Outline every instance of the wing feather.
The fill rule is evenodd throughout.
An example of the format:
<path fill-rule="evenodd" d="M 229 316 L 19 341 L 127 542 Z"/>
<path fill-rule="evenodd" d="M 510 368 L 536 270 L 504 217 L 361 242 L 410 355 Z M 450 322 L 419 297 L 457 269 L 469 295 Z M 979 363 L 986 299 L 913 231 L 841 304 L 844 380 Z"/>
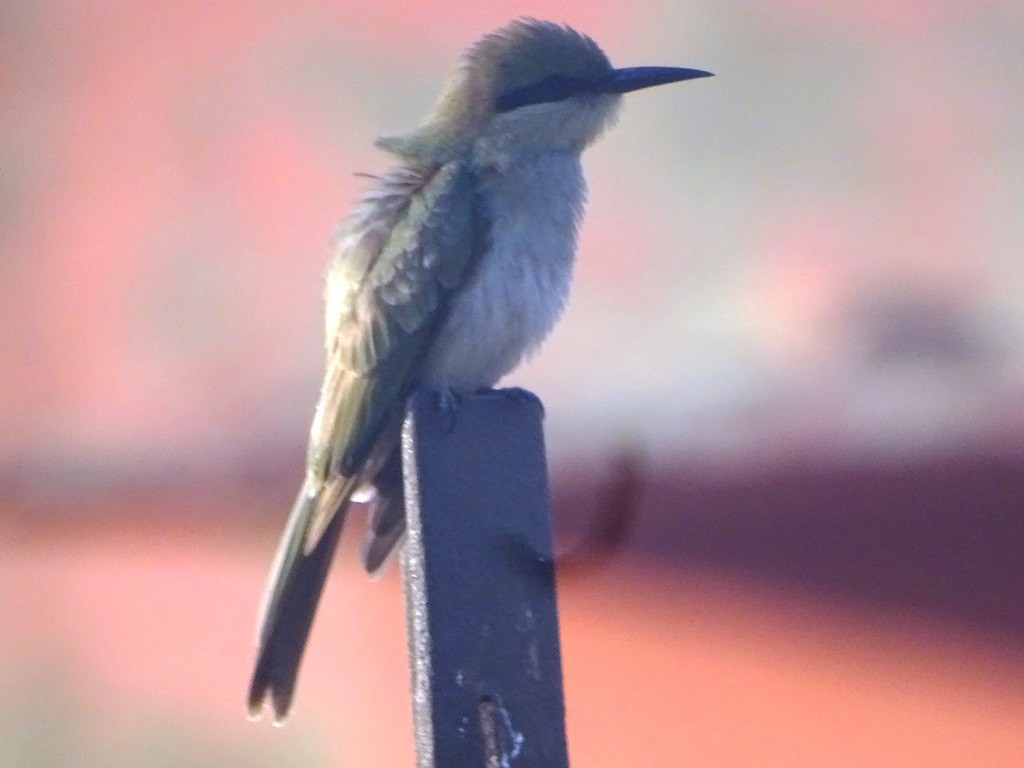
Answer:
<path fill-rule="evenodd" d="M 327 372 L 310 439 L 309 465 L 322 482 L 331 476 L 370 479 L 393 448 L 394 433 L 416 367 L 447 310 L 448 299 L 466 277 L 479 250 L 482 230 L 477 213 L 472 175 L 462 163 L 453 163 L 434 168 L 406 168 L 384 177 L 365 199 L 346 236 L 341 238 L 328 281 L 329 338 Z M 335 510 L 317 509 L 305 546 L 307 550 L 316 545 L 316 532 L 324 530 Z"/>
<path fill-rule="evenodd" d="M 290 707 L 298 667 L 350 498 L 359 486 L 373 479 L 394 451 L 405 398 L 419 362 L 447 310 L 449 298 L 465 278 L 481 250 L 482 216 L 476 216 L 472 174 L 458 163 L 429 168 L 410 165 L 387 174 L 370 190 L 338 239 L 335 257 L 327 278 L 326 372 L 310 435 L 307 474 L 275 559 L 261 614 L 258 655 L 249 695 L 250 714 L 257 716 L 268 698 L 279 721 Z M 383 519 L 377 527 L 383 541 L 402 532 Z M 400 491 L 391 495 L 394 504 L 400 504 Z M 396 461 L 388 476 L 401 472 Z"/>

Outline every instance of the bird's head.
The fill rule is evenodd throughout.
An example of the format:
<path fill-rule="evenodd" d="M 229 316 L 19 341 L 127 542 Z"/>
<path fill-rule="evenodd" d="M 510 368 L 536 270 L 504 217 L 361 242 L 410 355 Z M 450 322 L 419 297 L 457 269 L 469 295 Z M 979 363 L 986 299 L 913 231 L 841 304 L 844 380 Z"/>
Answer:
<path fill-rule="evenodd" d="M 606 55 L 592 39 L 568 27 L 534 19 L 519 19 L 483 36 L 465 52 L 423 125 L 412 132 L 379 140 L 383 148 L 420 159 L 445 160 L 479 143 L 493 153 L 510 155 L 534 151 L 581 151 L 613 121 L 622 94 L 632 90 L 710 75 L 699 70 L 670 67 L 613 68 Z"/>

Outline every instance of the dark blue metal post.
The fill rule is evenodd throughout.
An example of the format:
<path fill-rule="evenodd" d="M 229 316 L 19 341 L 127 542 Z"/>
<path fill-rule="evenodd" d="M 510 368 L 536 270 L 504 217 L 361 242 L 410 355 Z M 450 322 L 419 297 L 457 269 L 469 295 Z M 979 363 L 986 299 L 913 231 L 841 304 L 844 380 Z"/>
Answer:
<path fill-rule="evenodd" d="M 403 454 L 408 530 L 402 561 L 412 675 L 417 768 L 568 768 L 555 590 L 550 512 L 542 426 L 543 410 L 538 398 L 522 390 L 496 390 L 462 398 L 454 408 L 442 407 L 437 392 L 421 392 L 412 397 L 403 430 Z"/>

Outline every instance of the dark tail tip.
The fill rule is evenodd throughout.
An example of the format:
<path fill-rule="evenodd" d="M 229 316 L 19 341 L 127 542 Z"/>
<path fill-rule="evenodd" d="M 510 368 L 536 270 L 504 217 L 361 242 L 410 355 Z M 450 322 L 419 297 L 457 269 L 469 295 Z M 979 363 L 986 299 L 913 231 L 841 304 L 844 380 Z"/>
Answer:
<path fill-rule="evenodd" d="M 289 671 L 280 669 L 276 676 L 272 668 L 269 655 L 261 655 L 253 675 L 248 698 L 248 715 L 251 720 L 260 720 L 268 704 L 272 713 L 274 725 L 282 726 L 290 710 L 294 689 L 297 670 L 297 664 Z"/>
<path fill-rule="evenodd" d="M 331 521 L 314 549 L 307 555 L 301 555 L 281 577 L 285 582 L 278 601 L 267 618 L 268 624 L 261 642 L 248 696 L 248 710 L 250 719 L 259 719 L 269 699 L 276 726 L 282 724 L 290 709 L 299 668 L 319 601 L 344 520 L 344 510 L 340 510 Z"/>

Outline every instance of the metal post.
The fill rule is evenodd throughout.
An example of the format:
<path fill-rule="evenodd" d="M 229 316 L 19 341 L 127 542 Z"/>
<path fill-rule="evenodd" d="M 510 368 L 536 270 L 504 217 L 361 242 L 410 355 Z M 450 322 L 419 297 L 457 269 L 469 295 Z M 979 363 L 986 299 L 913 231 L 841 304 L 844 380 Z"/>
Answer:
<path fill-rule="evenodd" d="M 460 398 L 454 407 L 435 392 L 419 392 L 411 398 L 403 432 L 403 456 L 408 529 L 402 560 L 412 678 L 417 768 L 568 768 L 555 592 L 550 513 L 542 428 L 543 407 L 535 396 L 521 389 L 491 391 Z"/>

